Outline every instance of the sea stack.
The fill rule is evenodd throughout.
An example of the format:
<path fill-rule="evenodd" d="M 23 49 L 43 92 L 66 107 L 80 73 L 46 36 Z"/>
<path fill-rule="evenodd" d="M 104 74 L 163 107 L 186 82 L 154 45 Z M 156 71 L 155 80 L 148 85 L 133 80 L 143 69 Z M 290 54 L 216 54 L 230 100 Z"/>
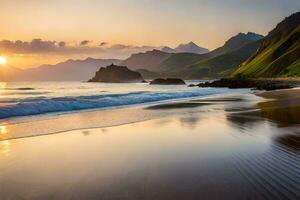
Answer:
<path fill-rule="evenodd" d="M 165 79 L 161 78 L 157 78 L 159 79 L 155 79 L 150 82 L 150 84 L 166 85 L 185 85 L 185 83 L 182 79 L 174 78 L 167 78 Z"/>
<path fill-rule="evenodd" d="M 139 72 L 133 71 L 129 69 L 125 66 L 119 66 L 112 64 L 106 67 L 102 67 L 96 72 L 94 77 L 89 80 L 88 82 L 96 82 L 115 83 L 127 83 L 140 82 L 144 82 L 144 80 L 142 76 Z"/>

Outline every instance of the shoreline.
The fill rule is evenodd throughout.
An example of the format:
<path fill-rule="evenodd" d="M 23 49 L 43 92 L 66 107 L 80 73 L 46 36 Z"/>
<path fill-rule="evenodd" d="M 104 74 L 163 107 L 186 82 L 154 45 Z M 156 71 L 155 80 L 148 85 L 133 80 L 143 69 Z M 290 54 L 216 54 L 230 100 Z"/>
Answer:
<path fill-rule="evenodd" d="M 250 92 L 231 94 L 221 94 L 204 97 L 196 97 L 185 99 L 178 99 L 171 101 L 156 102 L 144 105 L 134 105 L 127 107 L 121 107 L 112 109 L 94 110 L 86 110 L 81 112 L 77 112 L 64 114 L 46 116 L 34 116 L 30 119 L 26 121 L 26 117 L 17 120 L 10 123 L 2 123 L 0 131 L 6 133 L 0 135 L 0 141 L 55 134 L 66 132 L 68 131 L 83 130 L 91 128 L 106 128 L 141 122 L 161 118 L 166 118 L 179 115 L 190 112 L 201 113 L 211 112 L 216 113 L 221 111 L 226 112 L 248 113 L 258 109 L 258 113 L 270 108 L 274 109 L 300 107 L 300 88 L 287 89 L 274 91 L 268 91 Z M 224 106 L 229 108 L 224 109 Z"/>
<path fill-rule="evenodd" d="M 0 199 L 15 199 L 19 196 L 23 196 L 27 199 L 72 199 L 76 196 L 81 199 L 138 199 L 142 197 L 146 199 L 192 199 L 205 195 L 206 199 L 246 199 L 245 192 L 254 199 L 261 199 L 265 197 L 269 199 L 274 199 L 274 194 L 279 194 L 279 198 L 286 195 L 292 199 L 297 199 L 295 195 L 300 192 L 298 185 L 299 181 L 298 175 L 300 160 L 300 122 L 290 119 L 300 119 L 298 110 L 279 108 L 281 100 L 274 100 L 274 95 L 279 95 L 277 91 L 263 94 L 267 99 L 251 93 L 215 98 L 206 98 L 176 103 L 156 104 L 160 107 L 146 107 L 113 110 L 106 112 L 105 116 L 109 115 L 106 122 L 110 123 L 115 116 L 128 120 L 128 116 L 136 115 L 136 119 L 143 120 L 138 122 L 106 127 L 89 127 L 66 131 L 56 134 L 43 135 L 2 141 L 0 143 L 0 185 L 4 185 L 0 190 Z M 19 127 L 19 132 L 40 133 L 47 127 L 55 128 L 65 126 L 69 124 L 73 127 L 81 123 L 90 126 L 92 122 L 99 126 L 99 122 L 103 122 L 103 112 L 72 114 L 69 119 L 63 118 L 41 122 L 39 125 L 27 124 L 30 128 Z M 287 93 L 291 94 L 291 102 L 294 102 L 293 93 L 300 91 L 283 90 L 279 93 L 285 98 Z M 185 105 L 190 104 L 199 103 L 199 106 L 191 107 Z M 289 187 L 283 187 L 278 184 L 278 180 Z M 41 161 L 45 161 L 47 165 L 41 165 Z M 7 133 L 13 130 L 7 127 Z M 202 105 L 210 102 L 210 105 Z"/>
<path fill-rule="evenodd" d="M 16 118 L 6 123 L 2 123 L 1 126 L 5 128 L 7 133 L 0 135 L 0 141 L 19 138 L 30 137 L 60 133 L 73 130 L 78 130 L 92 128 L 101 128 L 133 123 L 159 118 L 164 118 L 170 116 L 179 115 L 183 112 L 200 112 L 205 111 L 211 107 L 216 106 L 220 106 L 222 102 L 222 99 L 226 102 L 231 96 L 244 96 L 244 98 L 255 97 L 251 92 L 243 92 L 241 93 L 237 91 L 237 93 L 227 94 L 219 94 L 202 97 L 196 97 L 180 99 L 175 99 L 171 101 L 163 101 L 137 105 L 126 106 L 110 109 L 111 108 L 96 110 L 83 110 L 79 112 L 60 114 L 57 115 L 53 114 L 37 116 L 23 117 Z M 171 104 L 171 107 L 164 109 L 158 109 L 160 108 L 167 107 Z M 221 100 L 220 102 L 214 102 L 217 99 Z M 192 109 L 189 105 L 193 104 Z M 213 101 L 210 103 L 206 101 Z"/>

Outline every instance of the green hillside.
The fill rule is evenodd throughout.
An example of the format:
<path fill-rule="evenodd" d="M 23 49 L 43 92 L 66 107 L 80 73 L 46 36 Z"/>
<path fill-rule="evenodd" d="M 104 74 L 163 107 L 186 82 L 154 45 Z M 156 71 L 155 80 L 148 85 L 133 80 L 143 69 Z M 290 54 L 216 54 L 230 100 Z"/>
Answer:
<path fill-rule="evenodd" d="M 262 41 L 259 49 L 257 53 L 242 64 L 241 64 L 239 68 L 233 72 L 231 76 L 235 76 L 240 75 L 250 77 L 293 77 L 300 76 L 300 12 L 298 12 L 285 19 L 285 20 L 278 24 L 276 28 L 269 33 Z"/>
<path fill-rule="evenodd" d="M 260 45 L 256 42 L 264 37 L 254 33 L 240 33 L 230 38 L 223 46 L 222 46 L 208 53 L 199 55 L 200 54 L 186 53 L 179 53 L 173 54 L 161 63 L 158 68 L 159 72 L 168 73 L 173 73 L 171 74 L 183 78 L 214 78 L 227 76 L 243 62 L 251 56 L 256 52 L 259 46 Z"/>
<path fill-rule="evenodd" d="M 202 55 L 191 53 L 175 53 L 177 54 L 173 54 L 161 63 L 159 69 L 161 72 L 172 71 L 180 71 L 186 67 L 196 63 L 203 59 L 207 58 L 208 56 L 205 54 L 200 54 Z"/>
<path fill-rule="evenodd" d="M 234 51 L 233 51 L 210 58 L 202 60 L 192 65 L 185 69 L 185 74 L 187 78 L 215 78 L 228 76 L 232 71 L 236 69 L 236 67 L 253 55 L 257 50 L 259 46 L 259 42 L 254 42 L 249 44 L 248 44 Z"/>
<path fill-rule="evenodd" d="M 206 54 L 184 53 L 167 53 L 162 51 L 156 50 L 131 55 L 128 59 L 124 60 L 121 64 L 127 66 L 131 69 L 135 70 L 139 69 L 147 78 L 153 78 L 158 76 L 171 77 L 177 77 L 189 79 L 208 78 L 215 78 L 228 76 L 242 63 L 254 54 L 259 47 L 258 39 L 259 40 L 263 38 L 261 35 L 249 32 L 250 33 L 240 33 L 232 37 L 224 43 L 224 45 Z"/>

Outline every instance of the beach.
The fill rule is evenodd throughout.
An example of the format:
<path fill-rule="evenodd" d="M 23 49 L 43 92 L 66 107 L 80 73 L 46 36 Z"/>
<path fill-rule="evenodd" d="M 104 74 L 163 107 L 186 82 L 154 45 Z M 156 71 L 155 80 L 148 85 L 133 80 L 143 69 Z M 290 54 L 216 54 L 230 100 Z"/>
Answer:
<path fill-rule="evenodd" d="M 18 120 L 1 127 L 0 160 L 0 199 L 299 199 L 300 195 L 300 125 L 300 89 L 290 89 L 268 92 L 251 92 L 186 99 L 169 102 L 161 102 L 145 105 L 118 108 L 111 110 L 96 110 L 42 118 L 38 120 Z"/>

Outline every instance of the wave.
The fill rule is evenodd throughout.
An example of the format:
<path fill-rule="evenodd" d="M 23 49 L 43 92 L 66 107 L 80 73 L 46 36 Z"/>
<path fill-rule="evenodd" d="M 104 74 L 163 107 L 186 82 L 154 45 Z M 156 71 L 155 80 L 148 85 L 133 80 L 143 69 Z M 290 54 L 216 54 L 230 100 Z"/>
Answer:
<path fill-rule="evenodd" d="M 165 92 L 135 92 L 123 94 L 94 95 L 90 96 L 67 97 L 49 98 L 42 97 L 26 99 L 12 105 L 8 105 L 0 107 L 0 119 L 12 117 L 33 115 L 49 113 L 54 112 L 64 112 L 88 109 L 102 108 L 122 106 L 138 104 L 150 103 L 154 102 L 184 98 L 204 96 L 211 95 L 219 94 L 229 92 L 225 89 L 214 89 L 208 88 L 206 89 L 200 89 L 187 91 Z"/>

